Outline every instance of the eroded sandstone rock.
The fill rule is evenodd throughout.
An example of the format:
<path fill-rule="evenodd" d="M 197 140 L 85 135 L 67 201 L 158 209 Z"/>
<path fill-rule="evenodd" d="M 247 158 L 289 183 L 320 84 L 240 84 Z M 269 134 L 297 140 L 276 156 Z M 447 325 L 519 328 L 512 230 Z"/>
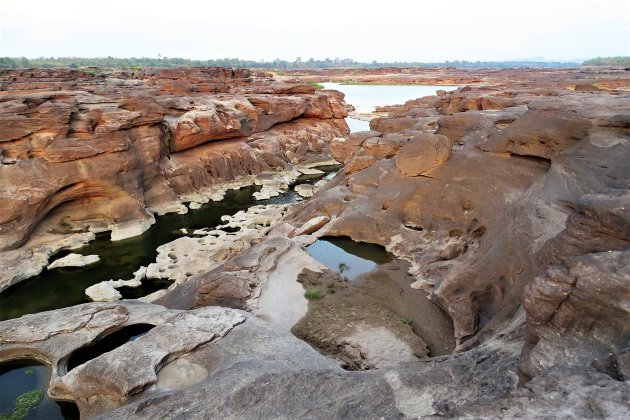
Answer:
<path fill-rule="evenodd" d="M 421 134 L 411 139 L 400 151 L 395 157 L 396 166 L 402 173 L 408 176 L 416 176 L 424 174 L 447 161 L 451 154 L 451 141 L 444 135 Z"/>
<path fill-rule="evenodd" d="M 465 89 L 445 94 L 437 100 L 412 102 L 389 110 L 394 118 L 408 118 L 412 115 L 430 115 L 424 109 L 429 106 L 447 115 L 438 119 L 438 136 L 430 132 L 416 136 L 458 143 L 442 155 L 433 148 L 427 153 L 414 153 L 411 159 L 406 159 L 405 149 L 413 147 L 411 141 L 397 151 L 393 159 L 375 159 L 361 164 L 352 172 L 340 175 L 309 202 L 298 206 L 290 223 L 297 227 L 315 217 L 326 216 L 332 219 L 316 235 L 338 235 L 382 245 L 399 257 L 411 262 L 416 287 L 425 289 L 453 317 L 456 334 L 464 348 L 479 342 L 511 318 L 522 299 L 525 286 L 552 264 L 572 255 L 627 249 L 626 198 L 629 175 L 627 164 L 628 150 L 625 95 L 599 92 L 586 94 L 550 87 L 527 90 L 511 96 L 497 88 Z M 336 153 L 348 164 L 361 146 L 334 140 Z M 408 165 L 407 173 L 392 170 L 405 161 L 412 163 L 416 158 L 418 165 Z M 420 174 L 437 163 L 426 177 L 407 176 Z M 464 341 L 482 331 L 464 346 Z M 423 158 L 430 162 L 423 167 Z"/>
<path fill-rule="evenodd" d="M 173 281 L 177 284 L 182 283 L 191 277 L 208 272 L 229 258 L 246 250 L 261 241 L 266 233 L 289 212 L 290 205 L 265 205 L 251 207 L 246 211 L 240 211 L 231 216 L 225 215 L 221 217 L 223 224 L 209 230 L 195 230 L 192 236 L 184 236 L 158 247 L 157 252 L 156 262 L 149 264 L 146 270 L 146 278 L 151 279 L 168 279 Z"/>
<path fill-rule="evenodd" d="M 575 367 L 596 367 L 618 380 L 627 380 L 617 363 L 617 357 L 622 359 L 630 338 L 630 292 L 628 284 L 630 277 L 630 251 L 608 252 L 568 258 L 562 264 L 551 267 L 530 285 L 523 301 L 527 312 L 528 341 L 524 348 L 520 369 L 527 378 L 531 378 L 556 365 Z M 602 362 L 609 358 L 608 367 Z"/>
<path fill-rule="evenodd" d="M 0 98 L 0 185 L 4 193 L 0 199 L 0 250 L 7 251 L 25 247 L 24 253 L 37 253 L 37 249 L 26 242 L 40 226 L 47 232 L 61 236 L 79 232 L 112 230 L 112 241 L 141 234 L 155 222 L 153 214 L 188 211 L 182 202 L 201 191 L 240 178 L 328 159 L 328 144 L 332 138 L 347 134 L 342 97 L 333 93 L 316 92 L 312 86 L 277 82 L 268 75 L 239 70 L 206 68 L 169 70 L 121 71 L 102 70 L 97 74 L 67 70 L 30 71 L 26 70 L 4 71 L 0 76 L 1 90 L 7 93 Z M 27 269 L 5 274 L 9 278 L 0 288 L 30 275 Z M 13 258 L 4 268 L 9 271 L 19 263 Z M 40 253 L 43 265 L 46 253 Z"/>
<path fill-rule="evenodd" d="M 83 415 L 107 418 L 205 416 L 231 418 L 307 417 L 414 418 L 426 416 L 502 418 L 552 416 L 575 417 L 624 417 L 630 409 L 627 381 L 630 371 L 627 344 L 628 296 L 628 121 L 627 93 L 578 89 L 582 84 L 609 90 L 622 85 L 606 79 L 585 81 L 586 76 L 570 71 L 541 75 L 534 70 L 523 71 L 515 82 L 510 70 L 493 73 L 487 80 L 500 80 L 501 86 L 470 87 L 388 108 L 389 118 L 374 123 L 388 133 L 333 141 L 331 153 L 353 170 L 341 172 L 316 195 L 250 247 L 237 243 L 212 271 L 198 273 L 160 297 L 159 303 L 183 311 L 133 302 L 86 305 L 0 322 L 0 360 L 34 354 L 53 365 L 51 396 L 77 400 Z M 414 288 L 427 291 L 453 318 L 459 353 L 373 372 L 345 372 L 285 331 L 306 307 L 302 288 L 294 279 L 310 263 L 300 245 L 323 235 L 337 235 L 377 243 L 410 262 Z M 151 203 L 174 203 L 170 198 L 213 186 L 215 178 L 232 180 L 239 175 L 258 173 L 264 166 L 283 167 L 307 161 L 325 149 L 326 130 L 341 132 L 338 121 L 317 119 L 305 123 L 317 132 L 305 144 L 292 141 L 293 121 L 247 138 L 206 143 L 159 160 L 163 178 L 146 190 L 146 176 L 138 177 L 133 191 L 148 191 Z M 7 105 L 31 111 L 34 133 L 19 118 L 15 120 L 11 152 L 2 155 L 3 166 L 19 165 L 30 153 L 40 159 L 45 145 L 52 166 L 66 155 L 83 160 L 122 153 L 133 148 L 114 136 L 105 142 L 108 149 L 66 151 L 69 142 L 49 143 L 41 119 L 49 106 L 65 119 L 74 105 L 63 95 Z M 226 92 L 230 85 L 243 89 L 242 95 L 314 94 L 306 85 L 270 83 L 253 88 L 249 72 L 220 74 L 224 80 L 208 81 L 208 73 L 201 70 L 182 81 L 171 78 L 184 70 L 156 71 L 150 89 L 161 92 Z M 73 123 L 75 132 L 87 140 L 95 120 L 100 134 L 125 129 L 134 138 L 144 130 L 140 103 L 151 109 L 151 101 L 137 100 L 104 111 L 102 121 L 87 112 Z M 138 323 L 157 325 L 149 334 L 65 372 L 66 356 L 114 329 Z M 396 167 L 411 137 L 448 138 L 448 157 L 434 149 L 427 154 L 408 153 L 409 174 Z M 366 346 L 380 330 L 371 327 L 352 335 L 345 351 L 359 360 L 378 359 L 381 355 Z M 231 104 L 194 122 L 203 134 L 203 118 L 225 117 L 225 130 L 237 130 L 234 114 L 256 122 L 255 111 Z M 315 100 L 305 107 L 304 116 L 336 116 L 332 101 Z M 204 306 L 211 304 L 247 308 L 285 329 L 276 329 L 244 312 Z M 172 121 L 200 106 L 183 101 L 166 110 Z M 396 76 L 398 80 L 446 80 L 439 71 Z M 60 202 L 111 190 L 90 184 L 82 195 L 61 191 Z M 45 87 L 71 86 L 73 77 L 87 77 L 71 71 Z M 122 89 L 136 83 L 139 75 L 124 73 L 115 84 Z M 77 234 L 82 225 L 71 219 L 56 228 Z M 379 69 L 373 80 L 385 80 L 391 69 Z M 460 73 L 448 81 L 472 81 L 470 75 Z M 257 107 L 273 111 L 274 103 L 261 100 Z M 101 107 L 80 98 L 82 109 Z M 194 126 L 184 138 L 196 142 Z M 160 171 L 152 171 L 148 179 L 161 179 Z M 38 79 L 21 86 L 37 89 Z M 427 160 L 437 164 L 420 173 Z M 20 141 L 21 135 L 30 138 L 28 148 Z M 45 246 L 33 256 L 48 256 Z M 93 95 L 104 95 L 97 82 Z M 276 117 L 267 115 L 265 125 Z"/>
<path fill-rule="evenodd" d="M 356 416 L 361 418 L 443 416 L 460 416 L 467 412 L 479 417 L 508 417 L 516 413 L 525 417 L 552 412 L 589 417 L 603 413 L 614 418 L 627 410 L 627 386 L 604 375 L 575 370 L 555 370 L 539 376 L 526 388 L 517 388 L 516 366 L 522 339 L 522 319 L 477 348 L 463 353 L 383 371 L 345 372 L 300 340 L 244 312 L 222 308 L 211 307 L 188 311 L 171 310 L 155 305 L 130 302 L 105 304 L 93 303 L 1 322 L 0 359 L 5 359 L 33 352 L 52 364 L 53 372 L 49 392 L 52 397 L 76 400 L 83 416 L 105 418 L 203 416 L 235 418 L 298 417 Z M 138 323 L 157 325 L 145 335 L 86 362 L 65 373 L 67 356 L 107 332 Z M 597 405 L 587 403 L 586 398 L 593 398 Z M 561 397 L 567 390 L 571 398 Z"/>

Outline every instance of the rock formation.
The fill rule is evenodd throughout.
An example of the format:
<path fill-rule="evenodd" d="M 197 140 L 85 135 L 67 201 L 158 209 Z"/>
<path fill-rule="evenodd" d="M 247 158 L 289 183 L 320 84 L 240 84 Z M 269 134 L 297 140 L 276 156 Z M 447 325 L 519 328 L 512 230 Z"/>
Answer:
<path fill-rule="evenodd" d="M 448 417 L 532 417 L 554 413 L 577 417 L 617 417 L 628 410 L 628 386 L 606 375 L 577 368 L 551 369 L 530 382 L 527 388 L 517 388 L 516 368 L 523 335 L 518 319 L 499 336 L 476 348 L 457 355 L 416 362 L 396 369 L 356 372 L 343 371 L 302 341 L 245 312 L 226 308 L 206 307 L 190 311 L 179 311 L 139 302 L 92 303 L 0 323 L 0 360 L 27 354 L 52 365 L 52 376 L 48 392 L 51 397 L 76 400 L 83 416 L 93 418 L 115 418 L 190 417 L 199 416 L 231 418 L 305 417 L 415 418 L 436 415 Z M 154 327 L 145 335 L 76 365 L 73 361 L 81 348 L 111 334 L 140 323 Z"/>
<path fill-rule="evenodd" d="M 297 208 L 292 222 L 296 227 L 315 217 L 324 215 L 332 220 L 317 235 L 345 235 L 357 240 L 381 244 L 412 263 L 417 285 L 429 291 L 433 299 L 446 309 L 454 320 L 457 337 L 464 340 L 482 330 L 490 330 L 511 317 L 520 301 L 525 286 L 548 265 L 572 255 L 623 249 L 628 247 L 625 202 L 629 175 L 626 163 L 628 158 L 627 94 L 577 93 L 561 90 L 543 95 L 525 90 L 505 109 L 454 111 L 449 104 L 467 102 L 478 104 L 480 93 L 488 102 L 494 99 L 487 90 L 462 89 L 437 99 L 420 101 L 394 109 L 389 118 L 407 119 L 414 114 L 434 119 L 438 134 L 418 133 L 417 128 L 400 131 L 401 143 L 384 154 L 373 151 L 374 139 L 382 138 L 381 142 L 397 134 L 355 133 L 346 141 L 334 140 L 330 148 L 333 155 L 348 164 L 364 161 L 359 167 L 351 166 L 311 200 Z"/>
<path fill-rule="evenodd" d="M 149 303 L 131 301 L 92 303 L 0 322 L 0 361 L 31 356 L 52 366 L 49 396 L 76 401 L 84 416 L 105 418 L 202 417 L 243 418 L 421 418 L 429 416 L 491 418 L 537 417 L 622 418 L 630 411 L 630 165 L 630 94 L 623 90 L 630 76 L 620 70 L 500 71 L 434 71 L 433 75 L 454 83 L 466 76 L 477 84 L 383 109 L 389 115 L 371 121 L 372 131 L 344 135 L 343 109 L 336 94 L 316 94 L 307 85 L 276 82 L 246 71 L 200 69 L 107 73 L 102 77 L 74 72 L 4 73 L 3 113 L 16 124 L 2 124 L 8 140 L 2 143 L 6 191 L 14 199 L 21 190 L 24 201 L 4 200 L 3 246 L 14 248 L 52 219 L 63 232 L 109 228 L 117 238 L 140 230 L 138 219 L 150 223 L 151 214 L 179 209 L 184 196 L 197 203 L 222 191 L 214 184 L 274 168 L 289 169 L 331 156 L 344 164 L 344 169 L 291 211 L 255 209 L 232 220 L 242 233 L 200 231 L 201 236 L 166 245 L 146 274 L 175 278 L 178 284 Z M 408 287 L 439 305 L 452 320 L 457 347 L 454 353 L 431 358 L 419 337 L 414 345 L 391 347 L 402 356 L 396 364 L 378 363 L 379 353 L 360 354 L 373 335 L 411 334 L 407 325 L 391 326 L 391 315 L 382 308 L 367 309 L 384 319 L 380 326 L 369 325 L 358 333 L 347 325 L 308 331 L 307 301 L 301 284 L 331 276 L 302 249 L 322 236 L 342 236 L 383 246 L 410 265 Z M 139 323 L 153 328 L 147 334 L 90 359 L 77 359 L 81 348 Z M 335 306 L 343 295 L 316 303 L 325 322 L 346 310 Z M 379 369 L 349 372 L 289 333 L 289 328 L 351 369 Z M 25 254 L 13 254 L 17 272 L 27 275 Z M 18 188 L 18 174 L 35 173 L 27 188 Z M 384 69 L 368 76 L 380 81 L 393 76 Z M 394 77 L 427 79 L 420 70 Z M 349 306 L 349 313 L 363 319 L 366 309 Z M 32 235 L 30 241 L 45 249 L 43 236 Z M 70 171 L 69 185 L 55 176 Z M 71 207 L 73 218 L 55 218 Z M 278 185 L 262 176 L 259 183 Z"/>
<path fill-rule="evenodd" d="M 218 68 L 176 70 L 110 71 L 54 70 L 4 70 L 0 75 L 0 244 L 5 270 L 0 285 L 1 290 L 33 273 L 19 264 L 27 255 L 45 261 L 50 254 L 66 245 L 57 243 L 70 233 L 111 230 L 112 241 L 143 233 L 154 221 L 154 215 L 172 211 L 185 212 L 184 197 L 207 187 L 238 178 L 328 159 L 328 144 L 331 138 L 347 133 L 342 95 L 316 92 L 310 85 L 279 83 L 266 74 Z"/>
<path fill-rule="evenodd" d="M 431 299 L 444 308 L 453 320 L 460 352 L 479 345 L 501 331 L 523 304 L 527 314 L 526 335 L 518 371 L 522 381 L 540 384 L 541 390 L 562 387 L 559 383 L 542 385 L 541 375 L 572 377 L 579 371 L 580 393 L 595 385 L 598 371 L 621 382 L 628 378 L 628 331 L 630 292 L 630 274 L 625 270 L 630 231 L 628 198 L 630 146 L 630 95 L 624 92 L 570 90 L 568 80 L 554 86 L 552 76 L 543 87 L 522 88 L 511 94 L 499 87 L 467 88 L 390 107 L 389 116 L 371 121 L 372 132 L 350 134 L 350 139 L 335 139 L 331 145 L 333 156 L 347 164 L 345 170 L 309 201 L 297 207 L 288 223 L 296 227 L 318 216 L 331 219 L 313 235 L 339 235 L 379 244 L 411 263 L 415 281 L 412 287 L 427 290 Z M 375 140 L 403 136 L 385 155 L 374 149 Z M 436 147 L 438 135 L 446 138 L 453 147 L 441 155 Z M 425 147 L 423 153 L 402 153 L 411 148 Z M 629 391 L 625 383 L 620 389 L 623 395 Z M 434 140 L 417 144 L 418 138 Z"/>

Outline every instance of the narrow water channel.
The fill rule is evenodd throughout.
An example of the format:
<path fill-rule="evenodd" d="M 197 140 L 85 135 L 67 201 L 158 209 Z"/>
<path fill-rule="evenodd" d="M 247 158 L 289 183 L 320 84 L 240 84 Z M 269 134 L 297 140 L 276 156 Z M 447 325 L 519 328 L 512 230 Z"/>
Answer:
<path fill-rule="evenodd" d="M 71 306 L 90 301 L 85 295 L 85 288 L 102 281 L 133 278 L 133 272 L 155 261 L 157 254 L 156 248 L 161 245 L 186 235 L 181 229 L 191 230 L 218 226 L 221 222 L 221 216 L 232 215 L 241 210 L 245 210 L 254 205 L 294 203 L 299 199 L 293 190 L 289 191 L 271 199 L 256 201 L 252 194 L 261 188 L 256 186 L 249 186 L 236 190 L 229 190 L 222 201 L 203 204 L 199 209 L 189 211 L 185 214 L 167 214 L 156 218 L 156 222 L 151 228 L 141 235 L 119 241 L 111 242 L 109 233 L 100 234 L 87 245 L 77 250 L 59 252 L 50 258 L 51 262 L 72 252 L 84 255 L 99 255 L 100 261 L 84 267 L 66 267 L 49 270 L 45 269 L 39 275 L 23 281 L 7 289 L 0 294 L 0 321 L 17 317 L 27 314 Z M 165 280 L 145 279 L 139 288 L 123 288 L 119 290 L 125 299 L 138 298 L 168 286 L 170 282 Z M 319 167 L 325 174 L 301 175 L 294 184 L 315 182 L 327 174 L 339 170 L 338 166 Z"/>

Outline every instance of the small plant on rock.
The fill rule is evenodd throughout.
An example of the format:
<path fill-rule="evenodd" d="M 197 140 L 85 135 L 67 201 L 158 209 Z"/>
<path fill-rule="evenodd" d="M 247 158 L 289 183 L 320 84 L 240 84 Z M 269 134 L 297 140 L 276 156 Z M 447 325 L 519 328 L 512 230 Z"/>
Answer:
<path fill-rule="evenodd" d="M 342 274 L 350 269 L 350 266 L 347 264 L 343 262 L 340 262 L 338 265 L 338 271 Z"/>
<path fill-rule="evenodd" d="M 324 88 L 324 86 L 316 82 L 312 81 L 309 81 L 305 83 L 307 84 L 314 87 L 319 90 Z"/>
<path fill-rule="evenodd" d="M 400 317 L 400 322 L 404 325 L 410 325 L 412 321 L 403 316 Z"/>
<path fill-rule="evenodd" d="M 334 283 L 333 282 L 329 282 L 326 287 L 327 287 L 328 291 L 328 293 L 334 294 L 336 291 L 336 287 Z"/>
<path fill-rule="evenodd" d="M 304 295 L 307 299 L 311 300 L 318 299 L 322 297 L 323 297 L 321 293 L 318 289 L 314 288 L 309 288 L 305 291 Z"/>

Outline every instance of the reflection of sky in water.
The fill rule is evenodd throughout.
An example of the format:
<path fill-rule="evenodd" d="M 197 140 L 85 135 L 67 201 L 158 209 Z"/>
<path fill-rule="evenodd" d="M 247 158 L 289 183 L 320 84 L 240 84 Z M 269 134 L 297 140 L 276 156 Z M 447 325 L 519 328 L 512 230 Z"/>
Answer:
<path fill-rule="evenodd" d="M 362 131 L 366 131 L 370 130 L 369 123 L 369 121 L 364 121 L 353 118 L 346 118 L 345 120 L 349 127 L 351 133 L 356 132 Z"/>
<path fill-rule="evenodd" d="M 404 85 L 345 85 L 337 83 L 320 83 L 327 89 L 332 89 L 340 91 L 345 94 L 345 102 L 354 105 L 357 112 L 364 113 L 369 113 L 374 111 L 374 107 L 378 106 L 402 104 L 409 100 L 419 98 L 426 96 L 435 95 L 437 90 L 455 90 L 458 86 L 434 86 Z"/>
<path fill-rule="evenodd" d="M 341 275 L 348 277 L 351 280 L 364 273 L 371 271 L 376 265 L 373 261 L 366 260 L 349 253 L 327 241 L 323 240 L 319 240 L 308 247 L 309 254 L 332 270 L 339 271 L 339 264 L 343 262 L 350 268 Z"/>
<path fill-rule="evenodd" d="M 364 273 L 371 271 L 378 263 L 382 263 L 390 260 L 389 254 L 382 248 L 372 244 L 355 242 L 346 238 L 330 238 L 329 240 L 323 239 L 318 240 L 307 248 L 310 255 L 334 271 L 339 271 L 339 263 L 345 263 L 349 268 L 342 275 L 347 277 L 351 280 Z M 340 245 L 347 249 L 356 251 L 356 253 L 366 257 L 365 259 L 347 251 L 337 245 Z M 338 243 L 334 245 L 332 242 Z"/>

